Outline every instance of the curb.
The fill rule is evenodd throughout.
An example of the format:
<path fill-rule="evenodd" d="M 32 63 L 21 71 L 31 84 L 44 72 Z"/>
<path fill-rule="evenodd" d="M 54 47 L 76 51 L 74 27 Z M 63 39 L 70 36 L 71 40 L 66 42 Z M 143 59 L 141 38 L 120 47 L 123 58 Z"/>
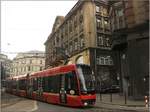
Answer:
<path fill-rule="evenodd" d="M 144 109 L 139 107 L 138 109 L 138 106 L 131 108 L 133 107 L 129 107 L 124 105 L 118 105 L 118 106 L 116 104 L 112 104 L 114 105 L 111 104 L 101 102 L 99 105 L 95 105 L 96 108 L 101 108 L 106 109 L 120 111 L 118 110 L 122 111 L 120 110 L 125 111 L 139 112 L 148 112 L 149 108 L 144 108 Z M 113 106 L 116 105 L 117 106 L 117 107 L 118 108 L 109 106 L 111 105 Z M 105 105 L 102 105 L 103 104 Z"/>
<path fill-rule="evenodd" d="M 118 104 L 106 102 L 97 102 L 100 103 L 111 105 L 115 105 L 127 107 L 145 107 L 145 105 L 135 105 L 123 104 Z"/>

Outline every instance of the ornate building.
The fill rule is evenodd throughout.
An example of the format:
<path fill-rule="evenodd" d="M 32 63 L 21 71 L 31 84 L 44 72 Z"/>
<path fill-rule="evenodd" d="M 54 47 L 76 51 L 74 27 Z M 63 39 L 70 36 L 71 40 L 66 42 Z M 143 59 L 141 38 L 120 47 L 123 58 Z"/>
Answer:
<path fill-rule="evenodd" d="M 114 61 L 116 68 L 117 73 L 120 78 L 120 83 L 122 91 L 128 93 L 128 96 L 135 99 L 143 99 L 145 95 L 147 95 L 149 91 L 149 53 L 149 5 L 149 1 L 141 0 L 142 1 L 130 0 L 119 0 L 115 1 L 109 1 L 109 13 L 112 32 L 113 41 L 112 44 L 112 49 L 116 56 L 115 57 Z"/>
<path fill-rule="evenodd" d="M 10 72 L 11 62 L 10 58 L 9 60 L 7 56 L 8 55 L 0 54 L 0 73 L 1 79 L 2 81 L 6 79 L 6 78 L 10 76 Z"/>
<path fill-rule="evenodd" d="M 25 74 L 29 73 L 43 70 L 45 67 L 45 53 L 41 51 L 30 51 L 28 52 L 20 53 L 13 59 L 11 71 L 12 72 L 12 76 L 24 75 Z"/>
<path fill-rule="evenodd" d="M 111 51 L 111 36 L 110 23 L 108 9 L 109 8 L 107 2 L 105 2 L 101 0 L 89 0 L 87 1 L 79 0 L 75 5 L 69 12 L 65 17 L 59 16 L 57 17 L 53 26 L 53 29 L 46 42 L 45 41 L 46 53 L 46 68 L 51 67 L 58 66 L 62 64 L 64 64 L 64 58 L 65 60 L 67 55 L 69 58 L 69 60 L 67 64 L 74 63 L 80 63 L 89 64 L 92 68 L 98 80 L 98 82 L 101 82 L 100 86 L 109 86 L 113 84 L 117 84 L 118 83 L 117 78 L 114 67 L 113 56 L 114 56 L 112 52 Z"/>

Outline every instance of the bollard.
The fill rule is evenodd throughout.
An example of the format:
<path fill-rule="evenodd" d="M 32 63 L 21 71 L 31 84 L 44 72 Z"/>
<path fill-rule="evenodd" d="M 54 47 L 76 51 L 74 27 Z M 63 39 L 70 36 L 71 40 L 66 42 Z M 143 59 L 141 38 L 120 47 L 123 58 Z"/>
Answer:
<path fill-rule="evenodd" d="M 145 96 L 145 107 L 148 108 L 149 107 L 148 103 L 149 105 L 149 101 L 148 96 Z"/>
<path fill-rule="evenodd" d="M 110 95 L 110 102 L 112 102 L 112 92 Z"/>
<path fill-rule="evenodd" d="M 127 95 L 125 91 L 125 104 L 127 104 Z"/>
<path fill-rule="evenodd" d="M 100 94 L 100 101 L 102 101 L 102 94 Z"/>

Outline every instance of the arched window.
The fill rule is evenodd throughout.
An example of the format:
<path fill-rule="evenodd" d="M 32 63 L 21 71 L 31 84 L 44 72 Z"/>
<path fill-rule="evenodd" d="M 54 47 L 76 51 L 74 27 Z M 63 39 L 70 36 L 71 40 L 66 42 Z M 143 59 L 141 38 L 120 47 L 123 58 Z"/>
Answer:
<path fill-rule="evenodd" d="M 81 55 L 77 57 L 76 60 L 76 64 L 84 64 L 83 56 Z"/>

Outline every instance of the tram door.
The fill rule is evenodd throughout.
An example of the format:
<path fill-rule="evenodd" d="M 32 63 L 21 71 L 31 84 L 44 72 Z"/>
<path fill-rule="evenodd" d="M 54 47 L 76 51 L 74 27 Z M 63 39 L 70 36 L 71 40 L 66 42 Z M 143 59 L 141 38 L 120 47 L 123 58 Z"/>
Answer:
<path fill-rule="evenodd" d="M 60 82 L 60 94 L 59 92 L 60 96 L 60 103 L 65 104 L 67 103 L 67 96 L 65 88 L 65 75 L 61 75 Z"/>
<path fill-rule="evenodd" d="M 28 79 L 27 82 L 27 96 L 30 98 L 32 98 L 33 88 L 32 89 L 33 83 L 33 79 Z"/>

